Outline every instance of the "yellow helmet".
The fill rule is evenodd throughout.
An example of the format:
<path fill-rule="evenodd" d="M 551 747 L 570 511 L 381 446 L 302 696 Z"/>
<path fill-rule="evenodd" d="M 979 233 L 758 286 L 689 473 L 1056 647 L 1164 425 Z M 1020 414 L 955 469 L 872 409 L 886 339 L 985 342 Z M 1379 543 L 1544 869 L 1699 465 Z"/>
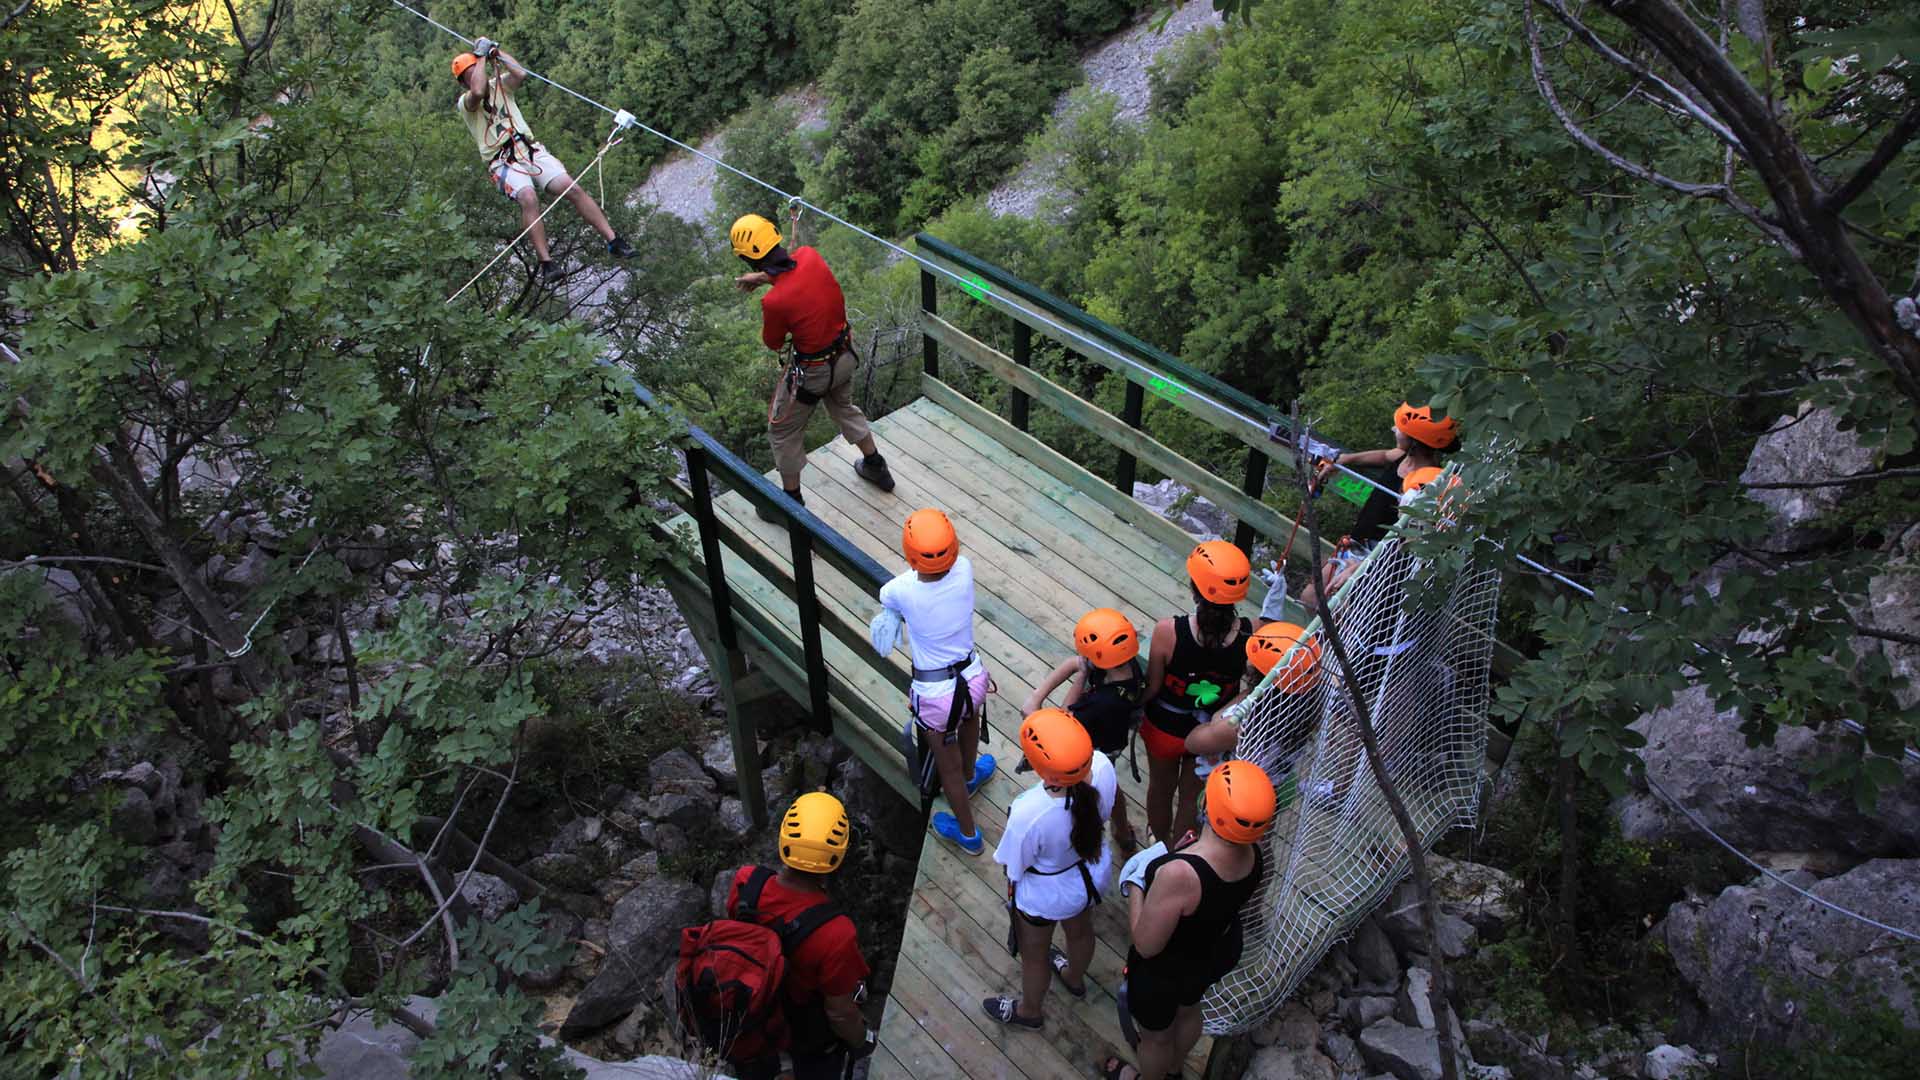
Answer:
<path fill-rule="evenodd" d="M 779 855 L 783 863 L 798 871 L 823 874 L 835 871 L 844 859 L 849 845 L 850 825 L 844 805 L 833 795 L 823 792 L 813 792 L 799 796 L 789 807 L 779 828 L 778 841 Z"/>
<path fill-rule="evenodd" d="M 733 252 L 742 258 L 759 259 L 764 257 L 783 241 L 774 223 L 757 214 L 746 214 L 736 220 L 729 231 Z"/>

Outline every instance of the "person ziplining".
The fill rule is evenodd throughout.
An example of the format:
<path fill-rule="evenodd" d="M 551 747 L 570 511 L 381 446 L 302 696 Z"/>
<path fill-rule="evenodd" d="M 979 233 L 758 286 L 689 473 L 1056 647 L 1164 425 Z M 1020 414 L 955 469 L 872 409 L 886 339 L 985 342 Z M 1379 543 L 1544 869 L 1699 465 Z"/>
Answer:
<path fill-rule="evenodd" d="M 539 281 L 557 283 L 566 274 L 552 259 L 545 232 L 539 192 L 543 190 L 567 201 L 605 239 L 610 256 L 623 259 L 632 257 L 636 251 L 612 226 L 594 199 L 568 174 L 563 164 L 534 138 L 514 99 L 514 90 L 528 78 L 527 70 L 489 38 L 481 37 L 473 41 L 473 50 L 455 55 L 450 69 L 462 89 L 455 107 L 471 133 L 496 187 L 520 206 L 525 230 L 537 257 Z M 499 70 L 489 77 L 490 60 L 497 60 Z"/>

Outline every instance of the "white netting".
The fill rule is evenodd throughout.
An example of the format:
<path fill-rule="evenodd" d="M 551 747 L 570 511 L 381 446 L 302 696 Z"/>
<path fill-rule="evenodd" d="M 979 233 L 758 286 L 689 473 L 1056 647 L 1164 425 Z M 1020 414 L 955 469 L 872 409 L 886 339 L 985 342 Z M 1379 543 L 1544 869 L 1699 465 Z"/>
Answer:
<path fill-rule="evenodd" d="M 1244 915 L 1245 947 L 1241 964 L 1210 991 L 1203 1004 L 1207 1032 L 1217 1035 L 1246 1031 L 1269 1016 L 1336 942 L 1370 912 L 1411 869 L 1402 835 L 1365 759 L 1353 709 L 1331 648 L 1322 648 L 1319 675 L 1292 693 L 1283 688 L 1302 657 L 1290 652 L 1238 707 L 1241 735 L 1235 755 L 1261 764 L 1280 786 L 1289 773 L 1297 779 L 1298 799 L 1281 813 L 1266 841 L 1269 874 Z M 1396 538 L 1379 544 L 1334 600 L 1334 617 L 1372 718 L 1384 761 L 1425 845 L 1474 816 L 1486 743 L 1485 723 L 1499 575 L 1487 559 L 1474 560 L 1446 589 L 1424 590 L 1420 599 L 1404 605 L 1409 583 L 1429 579 L 1434 568 L 1411 555 Z M 1297 652 L 1319 642 L 1317 619 Z"/>

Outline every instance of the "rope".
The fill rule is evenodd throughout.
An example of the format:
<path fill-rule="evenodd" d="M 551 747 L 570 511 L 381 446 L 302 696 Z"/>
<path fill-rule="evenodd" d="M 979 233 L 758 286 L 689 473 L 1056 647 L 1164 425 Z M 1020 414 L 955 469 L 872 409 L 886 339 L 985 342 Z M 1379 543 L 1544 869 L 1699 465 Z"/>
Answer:
<path fill-rule="evenodd" d="M 553 209 L 561 204 L 578 184 L 579 176 L 570 176 L 568 185 L 560 194 L 550 201 L 533 222 L 528 224 L 519 234 L 472 277 L 444 302 L 450 305 L 490 271 L 497 263 L 507 255 L 535 228 L 539 226 Z M 609 136 L 607 142 L 595 156 L 581 175 L 592 172 L 598 167 L 606 154 L 622 141 L 617 126 Z"/>
<path fill-rule="evenodd" d="M 1648 774 L 1645 779 L 1650 789 L 1687 818 L 1691 823 L 1748 866 L 1777 883 L 1789 889 L 1815 904 L 1847 918 L 1910 941 L 1920 942 L 1920 934 L 1883 923 L 1825 899 L 1793 883 L 1780 874 L 1752 859 L 1681 803 Z"/>

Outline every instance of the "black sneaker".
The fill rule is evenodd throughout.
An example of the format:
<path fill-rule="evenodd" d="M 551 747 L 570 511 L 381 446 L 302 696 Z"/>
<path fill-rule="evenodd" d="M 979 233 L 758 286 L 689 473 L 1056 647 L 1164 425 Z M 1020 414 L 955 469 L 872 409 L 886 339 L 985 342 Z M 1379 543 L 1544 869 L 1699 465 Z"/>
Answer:
<path fill-rule="evenodd" d="M 884 492 L 893 492 L 895 483 L 883 456 L 877 454 L 867 455 L 854 463 L 854 469 L 857 475 L 878 487 Z"/>
<path fill-rule="evenodd" d="M 637 253 L 624 237 L 617 235 L 607 243 L 608 253 L 613 257 L 624 259 L 632 257 Z"/>
<path fill-rule="evenodd" d="M 776 524 L 785 524 L 788 520 L 787 516 L 765 506 L 756 505 L 756 515 L 763 521 Z M 802 491 L 795 490 L 785 492 L 796 504 L 804 505 L 804 499 Z"/>
<path fill-rule="evenodd" d="M 567 273 L 553 260 L 548 260 L 540 263 L 537 272 L 537 279 L 544 284 L 556 285 L 564 281 Z"/>

